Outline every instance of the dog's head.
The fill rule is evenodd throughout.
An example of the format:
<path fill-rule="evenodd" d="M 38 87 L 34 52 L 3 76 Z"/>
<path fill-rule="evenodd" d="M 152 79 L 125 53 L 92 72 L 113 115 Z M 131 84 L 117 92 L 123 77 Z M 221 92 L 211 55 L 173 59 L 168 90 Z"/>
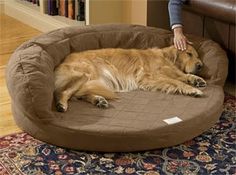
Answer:
<path fill-rule="evenodd" d="M 188 44 L 187 47 L 187 49 L 183 51 L 181 51 L 177 49 L 173 46 L 169 47 L 170 48 L 166 50 L 166 53 L 169 57 L 172 62 L 181 70 L 186 73 L 195 74 L 201 71 L 203 64 L 201 60 L 200 60 L 197 52 L 194 48 L 194 47 Z"/>
<path fill-rule="evenodd" d="M 203 64 L 201 60 L 200 60 L 197 52 L 192 45 L 188 45 L 186 50 L 184 51 L 177 51 L 178 59 L 175 61 L 179 62 L 180 66 L 180 69 L 186 73 L 196 74 L 196 73 L 200 72 L 203 66 Z"/>

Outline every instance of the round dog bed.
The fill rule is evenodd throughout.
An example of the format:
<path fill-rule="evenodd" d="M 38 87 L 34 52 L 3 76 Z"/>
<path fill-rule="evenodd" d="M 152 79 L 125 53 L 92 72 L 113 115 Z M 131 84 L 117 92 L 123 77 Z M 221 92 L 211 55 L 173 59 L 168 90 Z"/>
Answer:
<path fill-rule="evenodd" d="M 222 88 L 227 75 L 227 58 L 225 53 L 217 44 L 212 41 L 189 36 L 189 39 L 194 42 L 194 47 L 197 49 L 204 64 L 204 67 L 200 75 L 207 80 L 208 86 L 203 89 L 204 97 L 197 98 L 180 95 L 169 95 L 159 92 L 150 92 L 136 91 L 125 93 L 119 93 L 120 99 L 115 101 L 110 102 L 111 106 L 107 109 L 99 109 L 91 104 L 85 102 L 71 99 L 69 103 L 70 107 L 68 111 L 64 113 L 56 112 L 53 95 L 54 89 L 54 68 L 59 65 L 68 54 L 72 52 L 103 48 L 138 48 L 163 47 L 171 45 L 172 34 L 168 31 L 155 28 L 133 25 L 95 25 L 97 26 L 73 27 L 60 29 L 38 36 L 23 44 L 17 49 L 11 57 L 7 69 L 7 84 L 12 100 L 12 109 L 15 120 L 18 126 L 36 138 L 43 141 L 60 146 L 81 150 L 115 152 L 120 151 L 132 151 L 152 149 L 170 146 L 178 144 L 188 140 L 202 133 L 214 124 L 218 119 L 222 111 L 224 95 Z"/>

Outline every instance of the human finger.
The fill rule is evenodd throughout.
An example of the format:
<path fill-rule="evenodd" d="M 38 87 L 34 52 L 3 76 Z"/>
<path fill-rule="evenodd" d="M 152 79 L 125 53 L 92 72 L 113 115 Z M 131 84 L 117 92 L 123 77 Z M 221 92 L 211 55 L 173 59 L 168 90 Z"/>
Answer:
<path fill-rule="evenodd" d="M 179 50 L 181 50 L 181 42 L 179 40 L 176 42 L 177 48 Z"/>
<path fill-rule="evenodd" d="M 185 38 L 183 41 L 182 39 L 182 49 L 185 50 L 186 50 L 187 46 L 187 42 Z"/>
<path fill-rule="evenodd" d="M 184 50 L 183 46 L 183 42 L 181 40 L 179 43 L 179 50 L 183 51 Z"/>
<path fill-rule="evenodd" d="M 185 47 L 184 42 L 185 44 L 184 40 L 180 40 L 179 43 L 180 50 L 183 50 L 181 51 L 185 50 Z"/>
<path fill-rule="evenodd" d="M 178 43 L 176 39 L 174 39 L 174 45 L 177 50 L 178 48 Z"/>
<path fill-rule="evenodd" d="M 193 45 L 193 42 L 192 42 L 188 40 L 187 39 L 187 44 Z"/>

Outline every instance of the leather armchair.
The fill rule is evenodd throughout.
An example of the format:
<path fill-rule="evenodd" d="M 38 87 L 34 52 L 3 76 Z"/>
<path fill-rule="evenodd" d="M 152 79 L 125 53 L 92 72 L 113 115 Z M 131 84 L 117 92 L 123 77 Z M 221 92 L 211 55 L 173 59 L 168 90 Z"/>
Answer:
<path fill-rule="evenodd" d="M 235 83 L 235 70 L 236 65 L 235 60 L 236 60 L 235 33 L 235 29 L 236 5 L 236 0 L 188 0 L 186 4 L 183 7 L 182 16 L 183 18 L 184 30 L 186 34 L 191 34 L 202 37 L 211 39 L 219 43 L 222 47 L 227 53 L 229 61 L 229 68 L 228 79 Z M 149 0 L 148 5 L 147 26 L 153 26 L 163 28 L 170 30 L 169 23 L 168 24 L 169 19 L 167 5 L 168 7 L 168 1 L 157 1 Z M 158 20 L 154 21 L 157 16 Z"/>

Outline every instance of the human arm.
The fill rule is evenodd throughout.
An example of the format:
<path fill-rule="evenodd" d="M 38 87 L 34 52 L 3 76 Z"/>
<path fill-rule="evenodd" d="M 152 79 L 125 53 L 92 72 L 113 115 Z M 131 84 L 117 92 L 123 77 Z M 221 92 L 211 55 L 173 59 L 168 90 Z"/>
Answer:
<path fill-rule="evenodd" d="M 174 36 L 174 44 L 177 49 L 181 50 L 185 50 L 187 45 L 188 40 L 187 39 L 184 34 L 183 30 L 182 17 L 181 10 L 182 12 L 182 6 L 185 1 L 186 3 L 186 0 L 169 0 L 168 7 L 170 22 L 171 29 L 173 30 Z"/>

